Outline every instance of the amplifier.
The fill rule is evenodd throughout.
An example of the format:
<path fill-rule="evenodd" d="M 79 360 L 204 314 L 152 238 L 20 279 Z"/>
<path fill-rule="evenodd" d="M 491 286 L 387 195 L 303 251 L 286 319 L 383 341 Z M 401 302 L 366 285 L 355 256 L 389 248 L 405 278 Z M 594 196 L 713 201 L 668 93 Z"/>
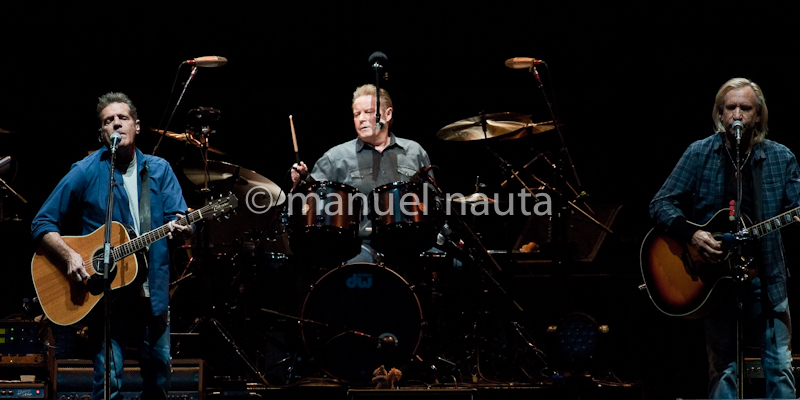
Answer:
<path fill-rule="evenodd" d="M 88 391 L 86 392 L 59 392 L 56 397 L 56 400 L 86 400 L 92 398 L 92 391 Z M 171 391 L 168 393 L 167 400 L 200 400 L 201 398 L 199 392 L 193 391 L 188 392 L 180 391 Z M 124 391 L 119 393 L 120 397 L 116 397 L 115 400 L 141 400 L 141 392 L 128 392 Z M 4 397 L 0 397 L 1 400 Z"/>
<path fill-rule="evenodd" d="M 91 360 L 79 360 L 69 359 L 57 361 L 57 375 L 55 391 L 58 399 L 79 399 L 86 394 L 92 395 L 93 367 Z M 169 393 L 169 398 L 179 398 L 187 400 L 203 400 L 203 389 L 204 361 L 199 359 L 172 359 L 171 389 Z M 125 398 L 138 398 L 141 392 L 142 382 L 138 362 L 134 360 L 124 360 L 124 378 L 121 391 Z"/>
<path fill-rule="evenodd" d="M 14 362 L 9 356 L 19 356 L 39 354 L 44 353 L 44 346 L 38 335 L 37 323 L 32 321 L 0 320 L 0 355 L 6 355 L 0 362 Z"/>
<path fill-rule="evenodd" d="M 764 372 L 762 367 L 760 358 L 744 358 L 745 371 L 745 376 L 749 379 L 764 379 Z M 792 370 L 794 375 L 796 379 L 800 379 L 800 356 L 792 356 Z"/>
<path fill-rule="evenodd" d="M 0 382 L 0 399 L 43 399 L 47 398 L 47 392 L 45 383 L 35 382 L 30 383 L 14 382 Z"/>
<path fill-rule="evenodd" d="M 385 389 L 349 389 L 347 395 L 348 400 L 359 400 L 382 399 L 387 400 L 394 399 L 435 400 L 472 400 L 478 397 L 476 389 L 393 389 L 389 390 Z"/>

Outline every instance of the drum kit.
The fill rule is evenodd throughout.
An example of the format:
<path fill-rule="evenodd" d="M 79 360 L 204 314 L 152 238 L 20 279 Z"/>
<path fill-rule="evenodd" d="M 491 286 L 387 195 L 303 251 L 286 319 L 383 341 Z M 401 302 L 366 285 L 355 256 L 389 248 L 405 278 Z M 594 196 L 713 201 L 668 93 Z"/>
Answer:
<path fill-rule="evenodd" d="M 374 370 L 380 366 L 401 367 L 422 359 L 421 350 L 427 339 L 445 341 L 451 340 L 437 336 L 436 328 L 447 324 L 439 308 L 450 309 L 461 299 L 451 299 L 449 306 L 441 307 L 442 276 L 463 273 L 467 270 L 478 271 L 476 280 L 500 292 L 513 312 L 524 311 L 493 276 L 503 270 L 461 215 L 445 215 L 445 201 L 470 204 L 494 201 L 479 192 L 447 200 L 425 169 L 426 179 L 387 183 L 364 195 L 345 183 L 324 180 L 308 182 L 290 193 L 255 171 L 230 163 L 208 159 L 209 153 L 225 155 L 209 146 L 210 123 L 187 133 L 156 131 L 163 136 L 201 150 L 201 160 L 181 160 L 179 179 L 186 185 L 185 195 L 190 207 L 199 207 L 209 196 L 232 192 L 245 204 L 231 220 L 206 226 L 199 242 L 205 257 L 226 263 L 211 278 L 218 286 L 220 270 L 235 274 L 234 301 L 212 305 L 216 311 L 242 306 L 241 302 L 254 302 L 246 320 L 275 318 L 296 323 L 297 349 L 281 348 L 281 355 L 305 352 L 327 376 L 356 384 L 369 384 Z M 477 115 L 443 126 L 435 136 L 442 141 L 490 143 L 529 139 L 549 131 L 561 132 L 555 119 L 537 123 L 525 114 L 504 112 Z M 528 171 L 516 170 L 498 154 L 492 151 L 511 178 L 530 191 L 551 189 L 563 198 L 570 189 L 555 188 Z M 252 373 L 261 378 L 278 364 L 288 365 L 276 379 L 287 380 L 297 376 L 294 357 L 279 357 L 272 365 L 253 363 L 231 342 Z M 346 262 L 361 252 L 363 226 L 370 226 L 369 243 L 381 256 L 379 263 Z M 263 300 L 267 292 L 276 287 L 300 287 L 286 305 Z M 425 363 L 435 370 L 435 363 L 460 369 L 463 362 L 433 349 Z M 576 198 L 563 199 L 564 208 L 572 208 L 591 217 Z M 206 109 L 193 115 L 195 120 L 218 117 L 219 113 Z M 280 282 L 288 276 L 301 282 Z M 523 340 L 537 352 L 531 340 Z M 291 268 L 291 273 L 272 273 Z M 253 267 L 245 273 L 242 266 Z"/>

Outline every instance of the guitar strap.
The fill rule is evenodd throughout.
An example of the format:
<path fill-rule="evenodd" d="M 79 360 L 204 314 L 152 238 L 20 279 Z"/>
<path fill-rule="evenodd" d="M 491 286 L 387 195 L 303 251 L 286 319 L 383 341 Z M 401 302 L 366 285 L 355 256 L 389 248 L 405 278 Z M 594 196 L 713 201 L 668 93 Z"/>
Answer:
<path fill-rule="evenodd" d="M 149 175 L 149 170 L 147 160 L 144 160 L 144 167 L 140 175 L 141 183 L 139 206 L 140 226 L 140 232 L 149 232 L 151 229 L 151 219 L 150 196 L 150 192 L 149 188 L 150 184 Z M 149 244 L 146 249 L 149 250 Z"/>
<path fill-rule="evenodd" d="M 761 207 L 763 195 L 763 177 L 762 172 L 763 160 L 754 157 L 752 164 L 752 172 L 754 192 L 753 194 L 754 198 L 753 210 L 755 219 L 758 222 L 764 221 Z"/>

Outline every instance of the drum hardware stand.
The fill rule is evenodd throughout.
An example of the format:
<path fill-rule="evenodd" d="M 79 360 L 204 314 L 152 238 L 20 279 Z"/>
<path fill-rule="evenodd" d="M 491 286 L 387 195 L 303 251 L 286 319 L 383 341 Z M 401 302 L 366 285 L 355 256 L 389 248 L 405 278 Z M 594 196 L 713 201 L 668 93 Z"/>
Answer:
<path fill-rule="evenodd" d="M 468 239 L 471 239 L 471 243 L 466 246 L 467 254 L 478 265 L 485 275 L 500 291 L 504 295 L 508 298 L 517 310 L 524 313 L 523 309 L 516 300 L 514 300 L 502 286 L 480 262 L 473 257 L 473 250 L 478 247 L 477 252 L 486 257 L 492 265 L 498 272 L 502 272 L 503 270 L 488 250 L 483 244 L 480 239 L 464 220 L 456 208 L 452 209 L 456 222 L 467 232 Z M 444 198 L 444 194 L 430 175 L 426 173 L 423 177 L 435 188 L 437 193 Z M 433 166 L 429 166 L 425 168 L 427 172 Z"/>
<path fill-rule="evenodd" d="M 4 180 L 0 177 L 0 189 L 6 189 L 16 196 L 23 204 L 27 204 L 27 200 L 18 193 Z M 5 194 L 0 192 L 0 222 L 5 221 L 4 209 L 5 203 L 4 205 Z M 6 170 L 2 169 L 12 161 L 11 156 L 6 156 L 0 160 L 0 173 L 4 173 Z M 13 218 L 18 219 L 18 215 Z"/>
<path fill-rule="evenodd" d="M 237 345 L 235 341 L 218 320 L 212 317 L 202 317 L 196 319 L 192 326 L 188 329 L 186 333 L 193 333 L 195 329 L 197 329 L 202 322 L 208 321 L 213 325 L 223 338 L 233 349 L 236 354 L 253 373 L 267 386 L 272 386 L 266 379 L 264 374 L 262 374 L 243 352 L 241 348 Z M 177 348 L 181 343 L 176 343 Z"/>

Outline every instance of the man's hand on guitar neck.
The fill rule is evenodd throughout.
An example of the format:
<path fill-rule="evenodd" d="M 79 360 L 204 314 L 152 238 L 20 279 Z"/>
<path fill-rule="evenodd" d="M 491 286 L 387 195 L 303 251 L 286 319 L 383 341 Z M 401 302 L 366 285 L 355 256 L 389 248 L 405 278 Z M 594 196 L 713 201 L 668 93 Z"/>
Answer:
<path fill-rule="evenodd" d="M 721 242 L 716 240 L 710 232 L 702 230 L 697 230 L 692 237 L 691 244 L 705 260 L 712 263 L 716 263 L 721 261 L 723 257 L 722 244 Z"/>

